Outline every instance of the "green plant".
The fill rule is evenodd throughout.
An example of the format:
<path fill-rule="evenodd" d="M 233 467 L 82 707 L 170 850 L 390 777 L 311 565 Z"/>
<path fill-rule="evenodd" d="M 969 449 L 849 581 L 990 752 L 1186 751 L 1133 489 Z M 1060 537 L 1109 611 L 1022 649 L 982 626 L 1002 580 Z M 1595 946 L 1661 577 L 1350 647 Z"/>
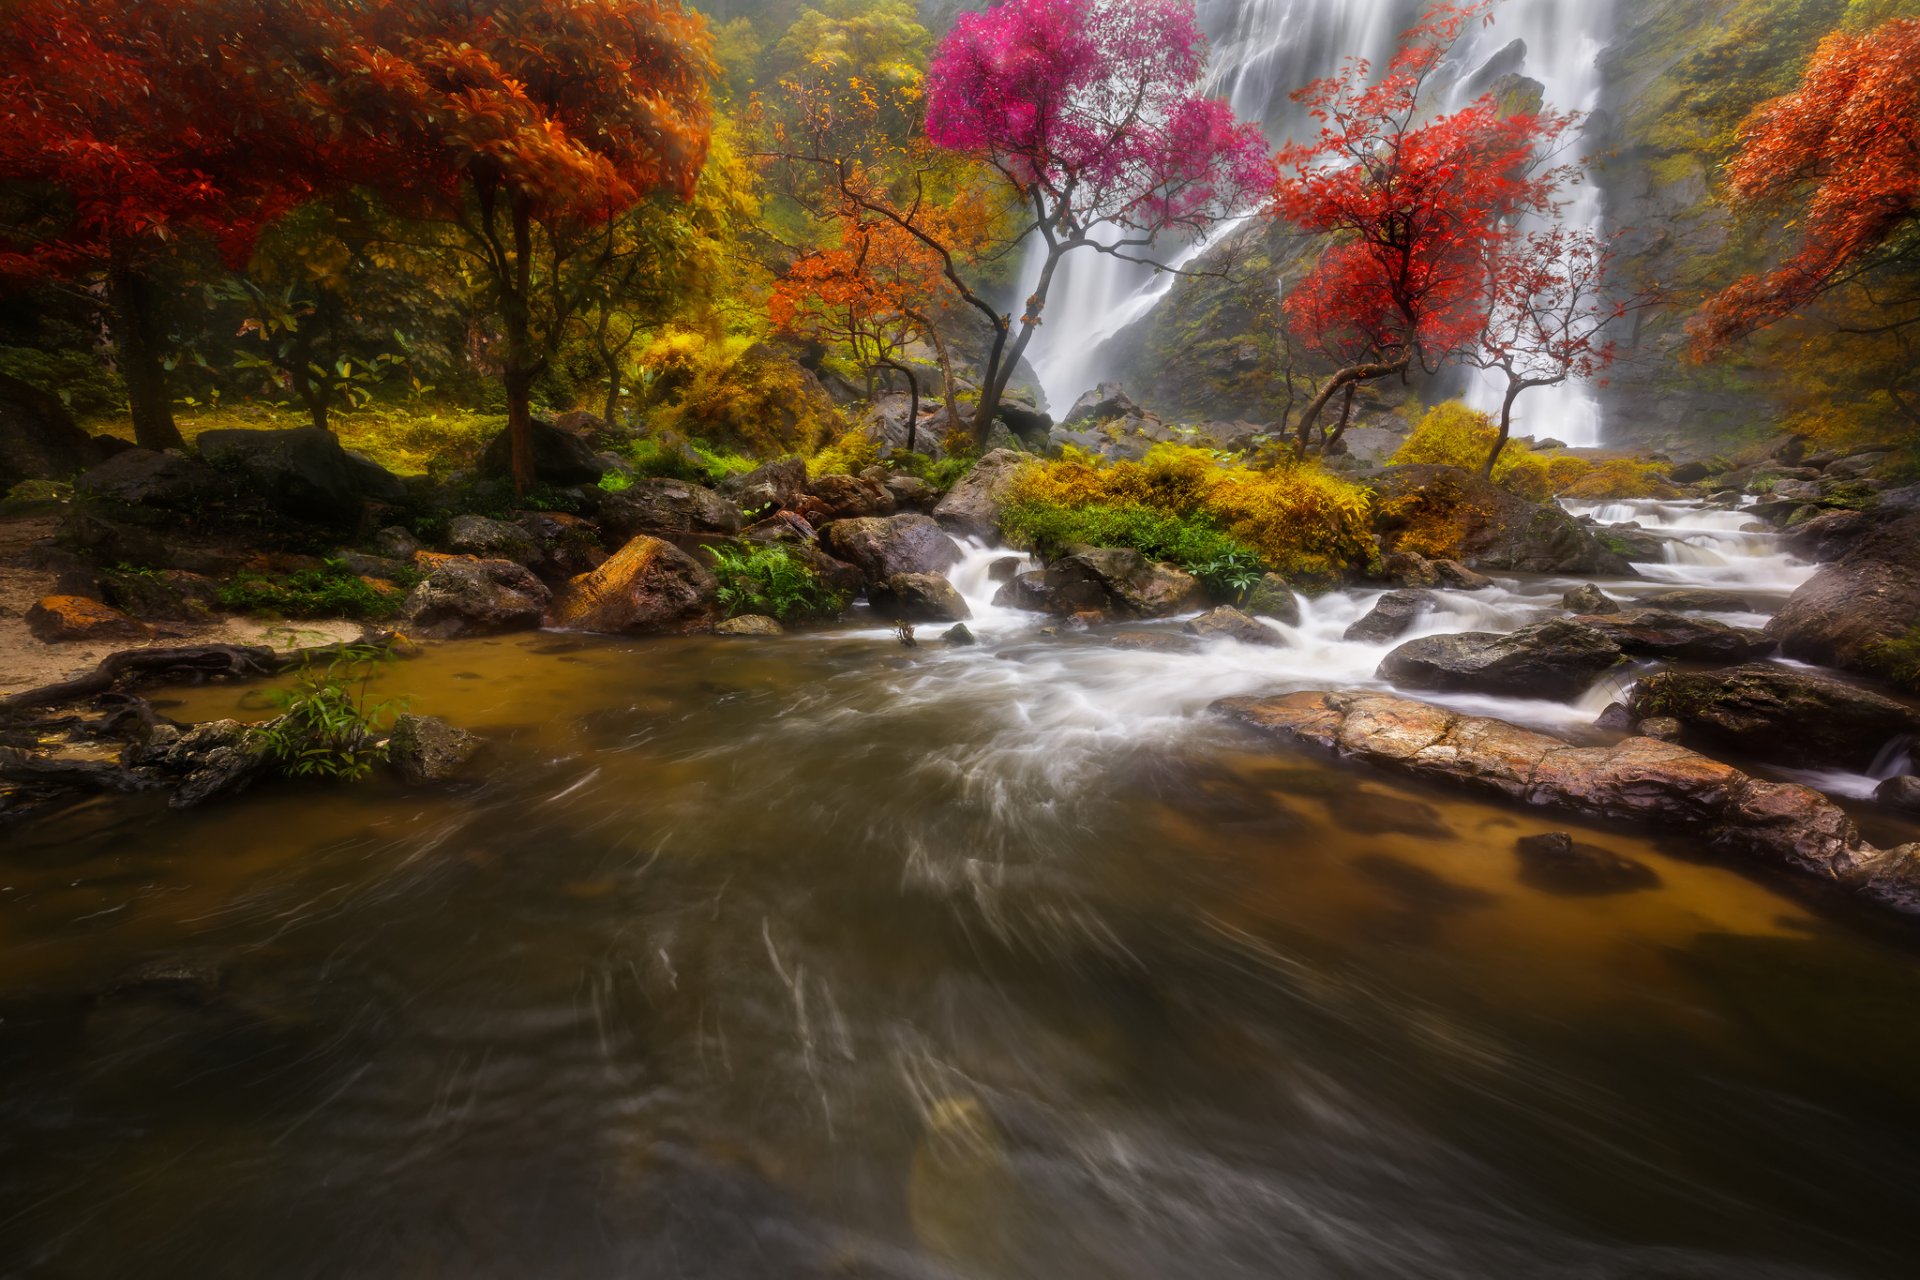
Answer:
<path fill-rule="evenodd" d="M 603 491 L 610 493 L 620 493 L 629 490 L 633 483 L 633 477 L 627 473 L 619 471 L 608 471 L 601 476 L 597 486 Z"/>
<path fill-rule="evenodd" d="M 1179 516 L 1138 504 L 1091 504 L 1077 507 L 1033 498 L 1008 504 L 1001 516 L 1002 531 L 1012 542 L 1029 547 L 1044 556 L 1058 556 L 1074 545 L 1131 548 L 1152 560 L 1169 562 L 1193 573 L 1215 589 L 1242 590 L 1227 583 L 1227 579 L 1250 575 L 1249 588 L 1266 568 L 1258 553 L 1224 532 L 1202 515 Z"/>
<path fill-rule="evenodd" d="M 1240 549 L 1225 553 L 1212 560 L 1188 566 L 1189 571 L 1197 578 L 1216 596 L 1242 600 L 1259 584 L 1266 572 L 1264 564 L 1251 550 Z"/>
<path fill-rule="evenodd" d="M 895 469 L 914 476 L 943 491 L 949 489 L 971 471 L 978 459 L 971 453 L 950 454 L 935 462 L 926 454 L 916 452 L 896 452 L 887 460 Z"/>
<path fill-rule="evenodd" d="M 302 569 L 286 575 L 242 574 L 221 586 L 216 599 L 225 610 L 289 618 L 341 617 L 363 621 L 382 621 L 397 614 L 405 597 L 405 589 L 419 580 L 396 583 L 381 582 L 356 575 L 342 562 L 329 560 L 320 568 Z"/>
<path fill-rule="evenodd" d="M 257 730 L 268 759 L 282 776 L 360 781 L 387 757 L 382 735 L 403 706 L 398 700 L 372 700 L 367 689 L 381 662 L 389 656 L 386 650 L 367 646 L 349 646 L 336 649 L 324 667 L 317 667 L 312 656 L 304 657 L 292 687 L 269 695 L 282 714 Z"/>
<path fill-rule="evenodd" d="M 689 439 L 674 432 L 659 432 L 636 441 L 628 448 L 628 456 L 634 467 L 636 476 L 673 479 L 709 485 L 715 484 L 732 475 L 748 473 L 760 464 L 742 454 Z"/>
<path fill-rule="evenodd" d="M 781 621 L 836 618 L 846 609 L 849 597 L 822 581 L 814 569 L 781 545 L 741 543 L 729 547 L 707 547 L 719 584 L 718 601 L 730 617 L 752 614 L 770 616 Z"/>

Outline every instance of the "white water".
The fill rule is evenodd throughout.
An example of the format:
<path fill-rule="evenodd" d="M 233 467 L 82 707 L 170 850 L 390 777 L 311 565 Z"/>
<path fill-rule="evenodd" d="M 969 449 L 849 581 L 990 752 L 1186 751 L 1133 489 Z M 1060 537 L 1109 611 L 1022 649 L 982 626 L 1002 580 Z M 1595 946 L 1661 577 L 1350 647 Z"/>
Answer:
<path fill-rule="evenodd" d="M 1209 91 L 1227 98 L 1241 117 L 1262 121 L 1275 141 L 1298 133 L 1309 124 L 1287 95 L 1310 80 L 1333 72 L 1347 56 L 1364 56 L 1379 67 L 1391 56 L 1397 34 L 1415 20 L 1422 6 L 1405 0 L 1199 0 L 1200 20 L 1214 47 Z M 1102 349 L 1120 331 L 1149 313 L 1170 291 L 1178 277 L 1083 249 L 1065 257 L 1057 272 L 1042 326 L 1027 354 L 1051 408 L 1062 415 L 1080 394 L 1115 372 Z M 1477 30 L 1465 39 L 1453 62 L 1461 83 L 1514 38 L 1526 41 L 1527 55 L 1520 71 L 1545 85 L 1547 102 L 1560 110 L 1591 110 L 1601 89 L 1597 58 L 1612 28 L 1614 0 L 1506 0 L 1493 27 Z M 1553 437 L 1577 446 L 1600 443 L 1600 413 L 1590 387 L 1573 384 L 1530 391 L 1520 404 L 1519 434 Z M 1574 226 L 1598 226 L 1601 215 L 1597 189 L 1587 183 L 1576 188 L 1563 217 Z M 1178 270 L 1242 225 L 1239 219 L 1210 234 L 1203 244 L 1177 247 L 1166 260 Z M 1498 386 L 1476 373 L 1468 393 L 1474 403 L 1498 405 Z M 1030 253 L 1022 291 L 1023 298 L 1037 280 L 1041 256 L 1037 244 Z"/>

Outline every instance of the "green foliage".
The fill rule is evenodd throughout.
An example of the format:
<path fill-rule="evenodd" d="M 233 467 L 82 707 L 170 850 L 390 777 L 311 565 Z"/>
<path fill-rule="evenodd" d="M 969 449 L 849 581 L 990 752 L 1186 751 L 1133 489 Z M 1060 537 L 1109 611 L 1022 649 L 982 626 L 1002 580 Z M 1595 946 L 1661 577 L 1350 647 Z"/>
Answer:
<path fill-rule="evenodd" d="M 1076 545 L 1131 548 L 1151 560 L 1169 562 L 1202 579 L 1212 589 L 1236 596 L 1257 582 L 1265 567 L 1259 553 L 1220 530 L 1210 518 L 1196 514 L 1178 515 L 1139 504 L 1092 504 L 1073 506 L 1042 499 L 1026 499 L 1011 503 L 1002 512 L 1001 529 L 1009 540 L 1047 557 L 1057 556 Z"/>
<path fill-rule="evenodd" d="M 766 457 L 810 453 L 846 428 L 845 421 L 816 378 L 780 349 L 744 336 L 720 338 L 689 330 L 668 330 L 651 343 L 641 356 L 646 402 L 655 407 L 650 420 L 656 428 Z"/>
<path fill-rule="evenodd" d="M 324 667 L 317 667 L 311 657 L 304 658 L 292 688 L 269 695 L 283 714 L 257 730 L 267 755 L 281 775 L 360 782 L 387 756 L 382 734 L 402 708 L 395 700 L 372 700 L 367 687 L 387 652 L 374 647 L 356 646 L 338 649 Z"/>
<path fill-rule="evenodd" d="M 708 485 L 716 484 L 730 476 L 750 472 L 760 464 L 743 454 L 698 440 L 690 440 L 672 431 L 656 431 L 636 441 L 626 452 L 637 476 L 676 479 Z M 631 485 L 630 479 L 623 483 L 603 477 L 602 488 L 618 493 Z"/>
<path fill-rule="evenodd" d="M 781 621 L 826 620 L 838 617 L 850 603 L 847 596 L 824 583 L 814 569 L 781 545 L 742 542 L 730 547 L 707 547 L 719 585 L 718 600 L 729 616 L 767 615 Z"/>
<path fill-rule="evenodd" d="M 855 475 L 880 463 L 880 446 L 864 429 L 856 427 L 845 432 L 807 461 L 807 469 L 810 476 L 837 475 Z"/>
<path fill-rule="evenodd" d="M 1870 669 L 1892 683 L 1910 691 L 1920 692 L 1920 626 L 1908 628 L 1904 634 L 1894 639 L 1878 642 L 1868 647 L 1864 655 Z"/>
<path fill-rule="evenodd" d="M 117 412 L 125 406 L 125 389 L 121 380 L 93 350 L 93 343 L 78 327 L 48 322 L 40 325 L 46 342 L 59 344 L 56 349 L 0 345 L 0 374 L 12 377 L 56 396 L 75 417 L 83 419 Z"/>
<path fill-rule="evenodd" d="M 243 573 L 219 587 L 218 599 L 223 609 L 282 618 L 345 618 L 362 621 L 381 621 L 397 615 L 406 595 L 402 586 L 357 576 L 340 561 L 328 561 L 323 567 L 299 570 L 284 576 Z"/>
<path fill-rule="evenodd" d="M 897 470 L 916 477 L 943 491 L 949 490 L 971 471 L 978 459 L 972 453 L 951 453 L 935 462 L 928 455 L 917 452 L 897 452 L 888 457 L 888 464 Z"/>

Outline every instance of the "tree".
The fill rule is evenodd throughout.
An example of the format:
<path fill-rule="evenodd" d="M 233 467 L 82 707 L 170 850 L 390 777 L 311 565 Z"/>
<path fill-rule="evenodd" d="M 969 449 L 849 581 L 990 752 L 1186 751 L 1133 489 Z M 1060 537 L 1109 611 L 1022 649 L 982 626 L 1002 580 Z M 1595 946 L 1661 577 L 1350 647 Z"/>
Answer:
<path fill-rule="evenodd" d="M 1739 215 L 1783 217 L 1794 243 L 1776 268 L 1739 279 L 1710 300 L 1691 324 L 1696 352 L 1705 357 L 1844 288 L 1869 285 L 1894 273 L 1906 277 L 1872 298 L 1874 317 L 1855 331 L 1876 335 L 1920 326 L 1920 288 L 1914 288 L 1913 269 L 1920 264 L 1920 74 L 1920 19 L 1898 17 L 1864 34 L 1836 32 L 1822 40 L 1796 89 L 1755 109 L 1741 129 L 1740 147 L 1727 171 L 1726 201 Z"/>
<path fill-rule="evenodd" d="M 1305 454 L 1314 424 L 1332 397 L 1357 383 L 1404 374 L 1417 363 L 1430 372 L 1477 339 L 1490 301 L 1486 265 L 1507 230 L 1521 215 L 1549 213 L 1564 169 L 1542 170 L 1541 160 L 1571 124 L 1571 117 L 1543 111 L 1505 113 L 1490 94 L 1454 113 L 1429 119 L 1422 117 L 1423 90 L 1470 22 L 1487 18 L 1492 0 L 1463 5 L 1437 4 L 1401 37 L 1398 50 L 1376 83 L 1369 62 L 1359 58 L 1293 94 L 1320 126 L 1315 139 L 1282 147 L 1270 211 L 1302 231 L 1335 238 L 1285 300 L 1288 321 L 1300 333 L 1327 333 L 1350 354 L 1305 406 L 1296 428 L 1296 452 Z"/>
<path fill-rule="evenodd" d="M 1235 122 L 1230 106 L 1198 95 L 1208 55 L 1189 0 L 1007 0 L 985 12 L 961 14 L 928 69 L 927 136 L 940 147 L 977 158 L 999 174 L 1025 209 L 1024 235 L 1037 236 L 1043 248 L 1038 281 L 1017 324 L 963 286 L 962 297 L 985 314 L 994 331 L 973 430 L 984 444 L 1009 380 L 1042 322 L 1051 284 L 1064 256 L 1083 249 L 1169 270 L 1154 254 L 1164 236 L 1194 237 L 1246 209 L 1271 180 L 1267 147 L 1256 125 Z"/>
<path fill-rule="evenodd" d="M 324 7 L 308 0 L 135 0 L 109 5 L 92 0 L 21 0 L 6 12 L 0 43 L 0 177 L 13 212 L 0 242 L 0 276 L 64 279 L 102 302 L 109 313 L 137 440 L 147 448 L 181 447 L 165 373 L 170 343 L 155 280 L 159 269 L 197 247 L 211 247 L 232 267 L 244 264 L 262 227 L 306 198 L 329 147 L 303 108 L 312 86 L 296 50 L 325 47 L 332 26 Z"/>
<path fill-rule="evenodd" d="M 531 390 L 618 251 L 618 217 L 657 190 L 689 199 L 704 164 L 711 124 L 709 40 L 703 20 L 676 0 L 361 0 L 353 15 L 355 39 L 338 50 L 333 75 L 334 112 L 356 132 L 357 177 L 406 213 L 453 228 L 488 284 L 504 333 L 501 373 L 507 401 L 514 484 L 522 494 L 534 483 L 531 424 Z"/>

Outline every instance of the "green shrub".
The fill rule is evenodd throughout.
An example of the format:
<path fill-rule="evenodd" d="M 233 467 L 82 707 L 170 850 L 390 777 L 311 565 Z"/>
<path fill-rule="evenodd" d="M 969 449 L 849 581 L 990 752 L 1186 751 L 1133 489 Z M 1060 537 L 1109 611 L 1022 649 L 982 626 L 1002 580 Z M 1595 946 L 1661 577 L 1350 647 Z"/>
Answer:
<path fill-rule="evenodd" d="M 1168 561 L 1201 579 L 1214 593 L 1236 597 L 1252 587 L 1266 569 L 1258 552 L 1219 529 L 1209 518 L 1196 515 L 1178 516 L 1137 504 L 1070 506 L 1028 498 L 1010 504 L 1002 511 L 1001 528 L 1008 539 L 1050 558 L 1075 545 L 1131 548 L 1153 561 Z"/>
<path fill-rule="evenodd" d="M 927 455 L 919 452 L 895 452 L 887 461 L 898 471 L 915 476 L 942 491 L 950 489 L 970 472 L 977 461 L 977 457 L 970 453 L 952 453 L 936 462 Z"/>
<path fill-rule="evenodd" d="M 713 486 L 729 476 L 750 472 L 760 464 L 740 453 L 711 445 L 699 440 L 690 440 L 674 432 L 661 432 L 638 439 L 627 451 L 636 475 L 642 477 L 675 479 Z M 602 487 L 607 487 L 604 477 Z"/>
<path fill-rule="evenodd" d="M 387 757 L 382 735 L 402 708 L 398 701 L 369 699 L 368 684 L 387 652 L 376 648 L 356 646 L 339 648 L 325 667 L 316 667 L 311 657 L 304 659 L 292 688 L 270 694 L 282 716 L 258 729 L 268 758 L 282 776 L 360 781 Z"/>
<path fill-rule="evenodd" d="M 219 587 L 218 600 L 223 609 L 284 618 L 345 618 L 362 621 L 380 621 L 396 616 L 405 598 L 404 584 L 381 583 L 356 575 L 342 563 L 330 560 L 322 568 L 298 570 L 288 575 L 242 574 Z"/>
<path fill-rule="evenodd" d="M 781 621 L 824 620 L 838 617 L 850 603 L 848 597 L 822 581 L 813 568 L 781 546 L 741 542 L 733 547 L 707 547 L 719 585 L 718 600 L 730 618 L 749 614 L 773 617 Z"/>
<path fill-rule="evenodd" d="M 855 475 L 880 463 L 880 445 L 864 429 L 854 428 L 843 433 L 807 461 L 807 469 L 810 476 L 837 475 Z"/>

